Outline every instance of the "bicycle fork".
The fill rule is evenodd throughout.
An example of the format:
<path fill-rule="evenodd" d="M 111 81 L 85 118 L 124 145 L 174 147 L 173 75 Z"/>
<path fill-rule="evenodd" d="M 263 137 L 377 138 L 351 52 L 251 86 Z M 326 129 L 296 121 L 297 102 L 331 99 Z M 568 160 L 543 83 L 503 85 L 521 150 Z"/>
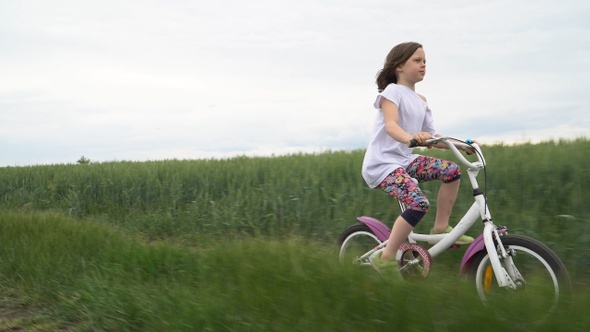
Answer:
<path fill-rule="evenodd" d="M 506 251 L 503 245 L 499 234 L 495 226 L 490 222 L 486 222 L 483 233 L 485 247 L 489 257 L 490 263 L 498 283 L 499 287 L 507 287 L 510 289 L 516 289 L 517 285 L 511 276 L 511 275 L 522 281 L 522 277 L 519 278 L 520 274 L 513 263 L 512 257 L 510 253 Z M 505 260 L 508 271 L 504 267 L 499 259 Z"/>

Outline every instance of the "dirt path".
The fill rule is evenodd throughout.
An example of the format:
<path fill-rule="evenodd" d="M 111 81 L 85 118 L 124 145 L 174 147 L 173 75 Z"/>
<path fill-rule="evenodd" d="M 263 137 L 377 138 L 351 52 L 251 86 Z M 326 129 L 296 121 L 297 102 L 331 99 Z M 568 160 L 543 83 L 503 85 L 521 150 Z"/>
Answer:
<path fill-rule="evenodd" d="M 42 310 L 35 310 L 19 304 L 6 298 L 2 298 L 0 301 L 0 332 L 9 331 L 68 331 L 73 330 L 71 324 L 67 324 L 56 322 L 50 317 L 44 314 Z"/>
<path fill-rule="evenodd" d="M 15 304 L 7 303 L 3 300 L 0 304 L 0 331 L 26 331 L 29 327 L 27 322 L 30 322 L 37 314 L 23 306 Z"/>

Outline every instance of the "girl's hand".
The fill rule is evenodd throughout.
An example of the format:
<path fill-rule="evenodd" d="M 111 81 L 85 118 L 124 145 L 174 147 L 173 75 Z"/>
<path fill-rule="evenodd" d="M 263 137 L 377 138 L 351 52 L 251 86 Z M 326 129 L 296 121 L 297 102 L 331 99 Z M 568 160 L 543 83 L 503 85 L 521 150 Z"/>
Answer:
<path fill-rule="evenodd" d="M 416 140 L 420 146 L 424 146 L 426 140 L 433 138 L 429 133 L 425 132 L 420 132 L 413 135 L 412 138 Z"/>
<path fill-rule="evenodd" d="M 471 147 L 461 147 L 460 149 L 465 152 L 466 152 L 467 155 L 471 155 L 475 153 L 475 149 Z M 475 143 L 476 143 L 479 147 L 480 143 L 476 141 L 472 141 Z"/>
<path fill-rule="evenodd" d="M 466 147 L 460 147 L 460 150 L 464 151 L 467 155 L 471 155 L 475 153 L 475 149 L 474 148 Z"/>

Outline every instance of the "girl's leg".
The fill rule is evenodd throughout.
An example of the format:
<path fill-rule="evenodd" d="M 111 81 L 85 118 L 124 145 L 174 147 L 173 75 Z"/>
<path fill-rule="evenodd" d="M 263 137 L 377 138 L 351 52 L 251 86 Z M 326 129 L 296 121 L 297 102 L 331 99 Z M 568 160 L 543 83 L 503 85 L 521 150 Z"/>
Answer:
<path fill-rule="evenodd" d="M 448 227 L 449 223 L 449 219 L 455 202 L 457 197 L 460 184 L 460 179 L 454 180 L 456 181 L 445 183 L 443 182 L 439 190 L 437 201 L 436 216 L 434 227 L 434 231 L 438 232 L 442 232 Z"/>
<path fill-rule="evenodd" d="M 442 184 L 439 190 L 437 201 L 437 208 L 434 227 L 434 231 L 441 232 L 447 228 L 452 210 L 457 197 L 460 184 L 460 168 L 456 163 L 449 161 L 427 156 L 421 156 L 411 163 L 407 170 L 410 175 L 416 178 L 421 182 L 436 180 L 440 180 Z"/>
<path fill-rule="evenodd" d="M 407 209 L 395 220 L 387 245 L 383 250 L 380 257 L 382 261 L 387 261 L 391 259 L 395 259 L 398 250 L 401 245 L 407 238 L 411 231 L 422 218 L 429 209 L 429 203 L 426 197 L 410 175 L 402 168 L 398 168 L 384 179 L 380 186 L 383 190 L 406 205 Z"/>
<path fill-rule="evenodd" d="M 413 229 L 413 227 L 401 216 L 399 216 L 394 223 L 386 246 L 383 250 L 381 254 L 381 258 L 383 261 L 387 261 L 391 259 L 396 259 L 396 254 L 400 247 L 404 242 L 407 238 Z"/>

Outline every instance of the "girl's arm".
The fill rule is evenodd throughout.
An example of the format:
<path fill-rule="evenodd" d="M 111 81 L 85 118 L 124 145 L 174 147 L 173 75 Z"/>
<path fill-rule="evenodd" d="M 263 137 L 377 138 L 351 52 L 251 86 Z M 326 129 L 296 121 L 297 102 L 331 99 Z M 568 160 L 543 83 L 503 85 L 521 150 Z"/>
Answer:
<path fill-rule="evenodd" d="M 396 104 L 392 102 L 385 98 L 383 98 L 381 104 L 381 108 L 383 113 L 386 130 L 389 135 L 394 139 L 400 142 L 405 144 L 412 139 L 416 139 L 419 144 L 424 144 L 425 140 L 432 138 L 432 137 L 429 133 L 423 132 L 412 134 L 407 133 L 404 129 L 399 126 L 398 121 L 398 108 Z"/>

